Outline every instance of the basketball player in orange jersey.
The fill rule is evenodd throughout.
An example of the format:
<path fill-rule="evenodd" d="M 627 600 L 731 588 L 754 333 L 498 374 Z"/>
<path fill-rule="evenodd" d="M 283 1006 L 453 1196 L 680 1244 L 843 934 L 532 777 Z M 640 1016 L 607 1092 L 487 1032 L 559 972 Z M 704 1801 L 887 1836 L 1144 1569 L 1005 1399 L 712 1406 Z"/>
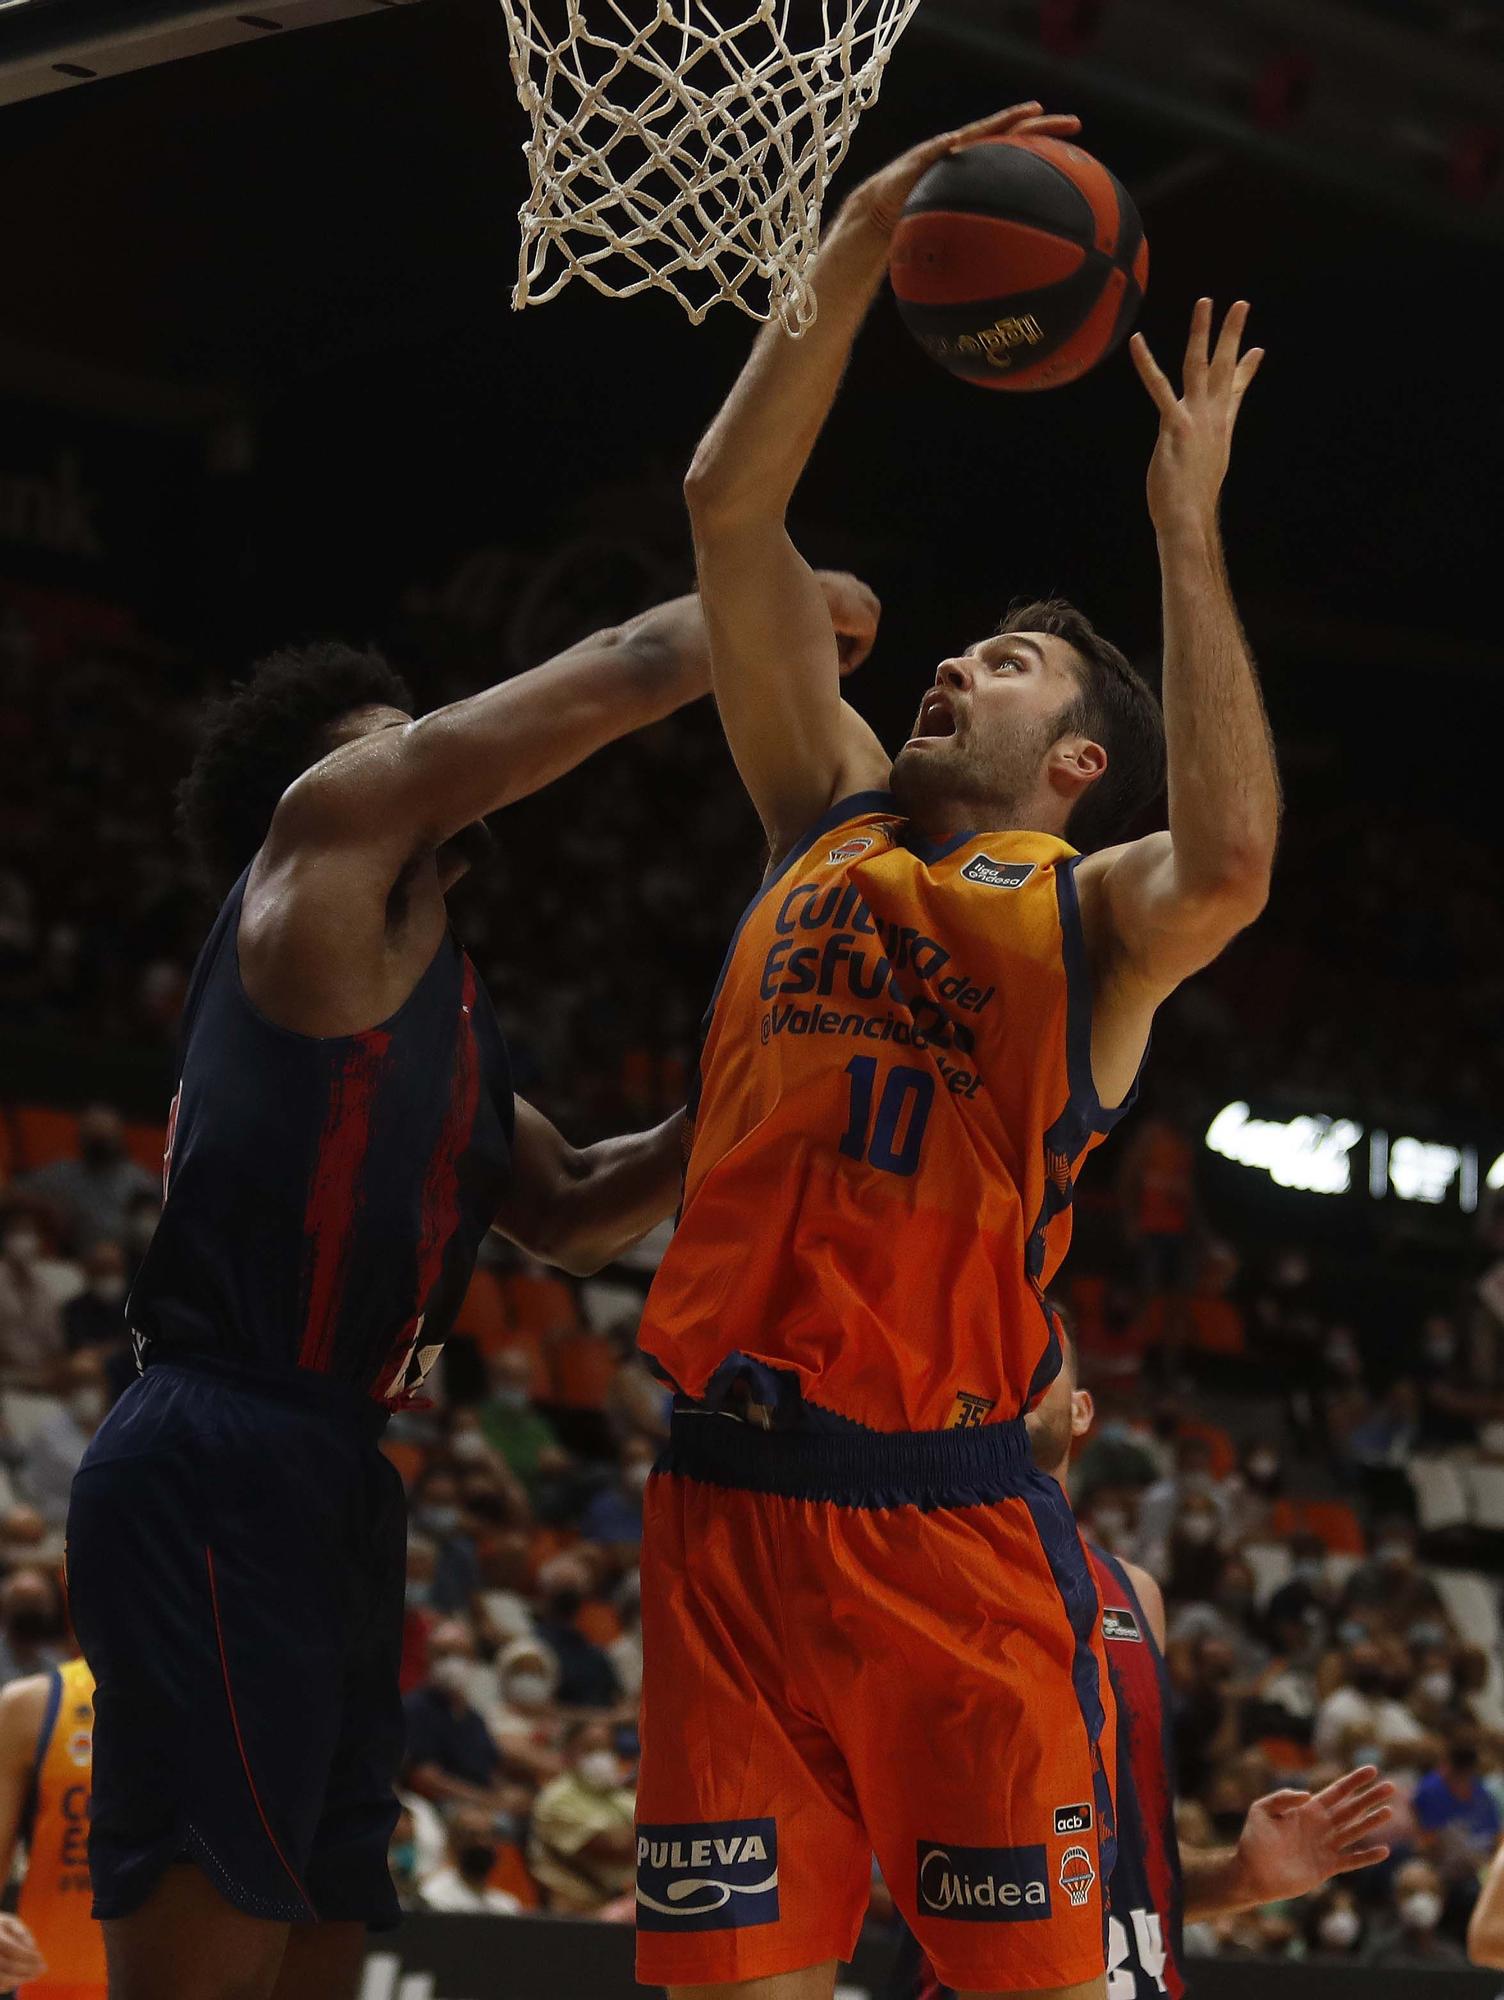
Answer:
<path fill-rule="evenodd" d="M 94 1681 L 83 1659 L 72 1659 L 56 1669 L 13 1682 L 0 1695 L 0 1881 L 8 1880 L 18 1837 L 27 1840 L 28 1860 L 16 1916 L 0 1916 L 0 1990 L 16 1989 L 18 2000 L 106 2000 L 106 1966 L 102 1931 L 90 1914 L 91 1895 L 87 1853 L 92 1764 Z"/>
<path fill-rule="evenodd" d="M 770 869 L 733 942 L 709 1015 L 679 1229 L 649 1298 L 641 1341 L 679 1391 L 671 1438 L 646 1498 L 642 1602 L 646 1671 L 638 1840 L 639 1977 L 686 2000 L 826 2000 L 861 1927 L 872 1853 L 943 1983 L 971 1996 L 1104 1994 L 1104 1897 L 1113 1855 L 1112 1718 L 1094 1585 L 1064 1493 L 1033 1465 L 1022 1420 L 1060 1369 L 1061 1345 L 1043 1293 L 1065 1251 L 1078 1166 L 1130 1104 L 1156 1007 L 1257 915 L 1266 900 L 1280 807 L 1262 700 L 1223 568 L 1216 514 L 1236 414 L 1260 355 L 1238 355 L 1247 307 L 1234 306 L 1213 346 L 1210 302 L 1196 306 L 1179 397 L 1139 341 L 1134 362 L 1161 415 L 1148 486 L 1164 582 L 1164 717 L 1128 663 L 1070 606 L 1037 605 L 943 658 L 896 763 L 840 698 L 839 649 L 823 599 L 784 519 L 881 276 L 904 201 L 925 168 L 952 147 L 1008 132 L 1069 134 L 1078 124 L 1029 104 L 915 150 L 857 190 L 831 229 L 813 271 L 820 317 L 799 341 L 770 326 L 697 454 L 688 484 L 717 698 L 737 764 L 767 829 Z M 1169 831 L 1112 844 L 1159 784 L 1168 739 Z M 998 478 L 1002 440 L 975 473 Z"/>

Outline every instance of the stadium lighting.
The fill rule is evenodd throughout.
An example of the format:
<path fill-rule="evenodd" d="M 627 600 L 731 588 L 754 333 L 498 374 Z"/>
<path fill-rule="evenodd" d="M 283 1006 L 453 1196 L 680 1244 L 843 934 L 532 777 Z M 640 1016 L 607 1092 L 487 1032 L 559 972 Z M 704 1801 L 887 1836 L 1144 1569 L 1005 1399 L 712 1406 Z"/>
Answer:
<path fill-rule="evenodd" d="M 1302 1116 L 1286 1121 L 1252 1119 L 1248 1103 L 1237 1100 L 1223 1108 L 1209 1125 L 1204 1141 L 1209 1149 L 1234 1162 L 1265 1171 L 1279 1186 L 1326 1195 L 1347 1193 L 1352 1183 L 1351 1151 L 1363 1135 L 1363 1128 L 1353 1121 L 1322 1116 Z"/>

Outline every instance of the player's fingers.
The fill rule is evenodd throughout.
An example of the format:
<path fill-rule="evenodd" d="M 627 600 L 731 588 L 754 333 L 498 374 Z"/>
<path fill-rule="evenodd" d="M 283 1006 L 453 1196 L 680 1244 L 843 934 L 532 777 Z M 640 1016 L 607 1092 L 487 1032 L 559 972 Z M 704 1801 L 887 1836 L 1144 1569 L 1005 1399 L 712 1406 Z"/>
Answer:
<path fill-rule="evenodd" d="M 1318 1797 L 1324 1804 L 1337 1805 L 1380 1782 L 1380 1774 L 1377 1767 L 1369 1765 L 1353 1769 L 1323 1788 Z"/>
<path fill-rule="evenodd" d="M 1034 136 L 1065 136 L 1081 131 L 1081 120 L 1078 115 L 1058 113 L 1032 117 L 1013 129 L 1011 136 L 1021 135 Z"/>
<path fill-rule="evenodd" d="M 1250 311 L 1249 302 L 1240 299 L 1229 308 L 1215 342 L 1209 372 L 1210 384 L 1213 389 L 1225 389 L 1233 378 L 1243 335 Z"/>
<path fill-rule="evenodd" d="M 1387 1859 L 1391 1850 L 1387 1844 L 1376 1844 L 1346 1851 L 1338 1857 L 1331 1872 L 1335 1874 L 1354 1871 L 1376 1865 Z"/>
<path fill-rule="evenodd" d="M 1177 399 L 1174 389 L 1154 358 L 1143 335 L 1135 332 L 1129 343 L 1130 355 L 1136 370 L 1163 418 L 1172 415 L 1177 406 Z"/>
<path fill-rule="evenodd" d="M 1350 1846 L 1354 1841 L 1376 1833 L 1394 1818 L 1393 1809 L 1386 1804 L 1363 1813 L 1341 1827 L 1338 1836 L 1342 1847 Z"/>
<path fill-rule="evenodd" d="M 1212 314 L 1212 300 L 1204 297 L 1198 300 L 1193 311 L 1184 360 L 1183 381 L 1187 396 L 1204 388 L 1208 371 L 1208 351 Z"/>
<path fill-rule="evenodd" d="M 1235 400 L 1239 400 L 1255 377 L 1265 356 L 1265 349 L 1255 347 L 1242 356 L 1233 375 L 1232 392 Z"/>

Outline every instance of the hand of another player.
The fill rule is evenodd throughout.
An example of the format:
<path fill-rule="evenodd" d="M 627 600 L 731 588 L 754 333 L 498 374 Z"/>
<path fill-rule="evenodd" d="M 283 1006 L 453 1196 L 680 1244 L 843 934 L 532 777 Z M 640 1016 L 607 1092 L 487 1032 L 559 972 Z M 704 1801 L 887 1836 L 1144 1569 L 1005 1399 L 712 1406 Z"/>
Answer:
<path fill-rule="evenodd" d="M 1228 468 L 1232 435 L 1244 394 L 1255 376 L 1265 353 L 1261 347 L 1238 353 L 1250 307 L 1242 300 L 1229 309 L 1214 347 L 1209 350 L 1213 302 L 1203 297 L 1195 306 L 1183 367 L 1183 388 L 1179 397 L 1154 358 L 1142 333 L 1135 333 L 1129 345 L 1133 362 L 1160 415 L 1160 429 L 1147 480 L 1150 514 L 1159 533 L 1210 528 L 1215 521 L 1219 495 Z"/>
<path fill-rule="evenodd" d="M 849 572 L 819 571 L 816 576 L 827 600 L 836 636 L 840 660 L 840 673 L 843 678 L 858 669 L 869 656 L 875 641 L 881 614 L 880 601 L 870 587 Z"/>
<path fill-rule="evenodd" d="M 1315 1795 L 1290 1789 L 1268 1795 L 1252 1804 L 1236 1852 L 1246 1901 L 1264 1903 L 1308 1894 L 1336 1875 L 1383 1862 L 1390 1848 L 1378 1838 L 1392 1822 L 1394 1785 L 1380 1778 L 1376 1769 L 1369 1765 L 1348 1773 Z"/>
<path fill-rule="evenodd" d="M 47 1967 L 27 1926 L 14 1915 L 0 1913 L 0 1990 L 7 1991 L 25 1981 L 41 1979 L 45 1974 Z"/>
<path fill-rule="evenodd" d="M 889 238 L 896 230 L 911 192 L 928 169 L 946 156 L 978 142 L 1010 136 L 1043 136 L 1068 139 L 1080 130 L 1080 119 L 1074 114 L 1046 114 L 1037 101 L 1028 101 L 917 145 L 854 189 L 844 211 L 865 221 Z"/>

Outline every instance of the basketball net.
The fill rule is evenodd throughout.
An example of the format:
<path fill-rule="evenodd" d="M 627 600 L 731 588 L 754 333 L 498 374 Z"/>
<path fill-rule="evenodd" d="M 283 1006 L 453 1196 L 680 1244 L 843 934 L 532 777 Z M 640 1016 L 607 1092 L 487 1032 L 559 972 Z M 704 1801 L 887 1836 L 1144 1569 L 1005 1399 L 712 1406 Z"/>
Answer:
<path fill-rule="evenodd" d="M 696 325 L 721 300 L 798 334 L 813 322 L 816 306 L 806 275 L 818 245 L 825 186 L 844 156 L 862 111 L 877 99 L 883 68 L 920 0 L 501 0 L 508 24 L 511 67 L 531 131 L 526 147 L 532 193 L 521 211 L 522 240 L 514 307 L 545 303 L 576 276 L 614 297 L 659 287 L 678 299 Z"/>

